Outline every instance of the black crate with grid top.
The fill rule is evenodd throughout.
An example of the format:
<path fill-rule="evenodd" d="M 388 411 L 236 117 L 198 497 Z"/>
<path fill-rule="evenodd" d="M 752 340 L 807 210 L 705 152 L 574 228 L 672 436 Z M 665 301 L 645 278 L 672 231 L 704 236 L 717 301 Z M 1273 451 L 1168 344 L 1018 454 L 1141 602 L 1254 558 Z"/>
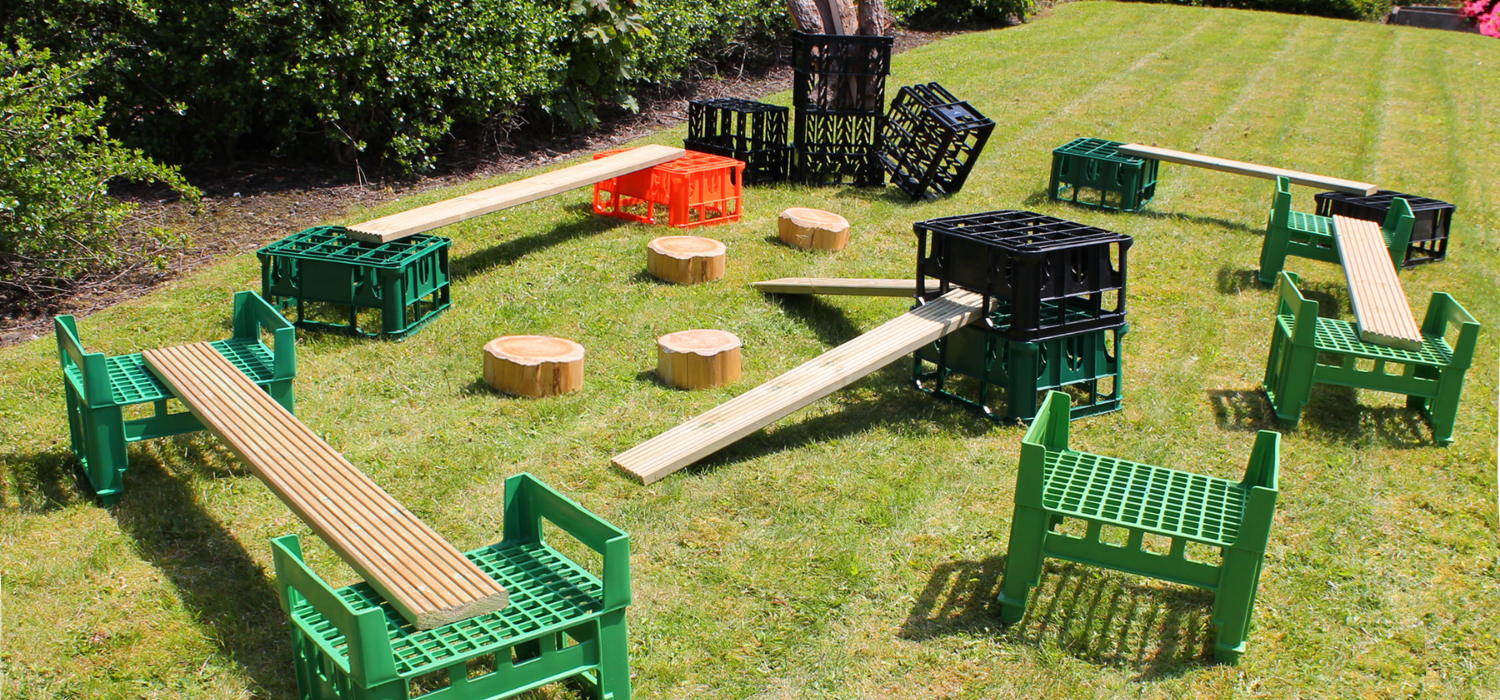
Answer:
<path fill-rule="evenodd" d="M 1039 341 L 1082 332 L 1117 327 L 1125 323 L 1127 252 L 1134 240 L 1128 235 L 1032 212 L 1007 210 L 925 220 L 912 225 L 918 240 L 917 290 L 925 290 L 928 277 L 938 280 L 938 289 L 920 294 L 920 301 L 932 301 L 957 286 L 983 295 L 988 308 L 1003 302 L 1009 309 L 1009 323 L 1001 328 L 985 321 L 984 329 L 1014 340 Z"/>
<path fill-rule="evenodd" d="M 1457 206 L 1444 201 L 1381 189 L 1373 195 L 1365 196 L 1333 191 L 1314 194 L 1317 214 L 1323 216 L 1337 215 L 1383 223 L 1394 199 L 1404 198 L 1410 206 L 1414 217 L 1412 232 L 1403 264 L 1403 268 L 1412 268 L 1421 264 L 1445 260 L 1452 218 Z"/>
<path fill-rule="evenodd" d="M 742 182 L 749 184 L 784 181 L 788 178 L 791 150 L 789 143 L 789 108 L 736 98 L 717 98 L 691 101 L 688 108 L 689 133 L 683 144 L 687 149 L 736 159 L 747 163 Z"/>
<path fill-rule="evenodd" d="M 883 149 L 879 156 L 893 183 L 914 200 L 954 194 L 961 189 L 995 127 L 994 122 L 935 82 L 926 84 L 902 87 L 888 109 L 883 128 Z"/>

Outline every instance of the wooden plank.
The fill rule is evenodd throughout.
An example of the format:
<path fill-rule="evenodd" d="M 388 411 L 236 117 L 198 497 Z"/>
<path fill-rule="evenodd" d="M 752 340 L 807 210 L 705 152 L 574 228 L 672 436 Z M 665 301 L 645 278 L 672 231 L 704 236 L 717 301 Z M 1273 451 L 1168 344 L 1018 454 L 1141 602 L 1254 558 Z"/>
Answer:
<path fill-rule="evenodd" d="M 406 618 L 420 629 L 428 629 L 500 609 L 508 605 L 508 592 L 477 567 L 252 382 L 206 342 L 142 353 L 147 364 L 198 419 L 249 467 L 282 501 Z"/>
<path fill-rule="evenodd" d="M 1351 194 L 1367 196 L 1375 194 L 1378 189 L 1376 185 L 1285 169 L 1137 144 L 1127 144 L 1117 147 L 1117 151 L 1123 155 L 1153 159 L 1230 173 L 1274 180 L 1278 177 L 1287 177 L 1295 184 L 1336 190 Z"/>
<path fill-rule="evenodd" d="M 384 243 L 549 196 L 641 170 L 682 157 L 686 153 L 685 149 L 659 145 L 646 145 L 624 152 L 395 214 L 348 227 L 348 237 L 363 241 Z"/>
<path fill-rule="evenodd" d="M 1335 215 L 1333 219 L 1334 236 L 1347 281 L 1351 301 L 1361 339 L 1366 342 L 1413 350 L 1421 349 L 1423 339 L 1388 250 L 1380 225 L 1374 222 Z"/>
<path fill-rule="evenodd" d="M 614 457 L 613 465 L 645 484 L 653 483 L 918 349 L 981 318 L 982 296 L 965 290 L 954 290 L 934 301 L 910 311 L 774 379 Z"/>
<path fill-rule="evenodd" d="M 846 278 L 822 278 L 790 277 L 751 283 L 755 288 L 763 293 L 788 294 L 910 297 L 916 296 L 916 283 L 914 279 Z M 939 289 L 939 281 L 928 278 L 926 286 L 929 292 Z"/>

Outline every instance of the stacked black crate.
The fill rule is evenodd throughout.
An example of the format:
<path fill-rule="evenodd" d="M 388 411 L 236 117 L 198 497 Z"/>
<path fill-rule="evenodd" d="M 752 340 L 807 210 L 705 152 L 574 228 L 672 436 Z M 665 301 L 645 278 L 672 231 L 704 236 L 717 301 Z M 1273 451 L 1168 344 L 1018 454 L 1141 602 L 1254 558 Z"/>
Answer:
<path fill-rule="evenodd" d="M 809 34 L 793 32 L 794 114 L 792 177 L 807 184 L 828 185 L 880 186 L 884 184 L 884 174 L 878 155 L 881 150 L 884 113 L 884 83 L 889 71 L 893 37 Z"/>
<path fill-rule="evenodd" d="M 916 351 L 912 379 L 924 391 L 970 405 L 995 418 L 1032 420 L 1046 391 L 1060 390 L 1073 396 L 1073 417 L 1117 410 L 1120 406 L 1123 363 L 1120 354 L 1122 337 L 1126 332 L 1126 274 L 1130 236 L 1026 211 L 996 211 L 916 222 L 913 227 L 918 239 L 917 290 L 927 290 L 927 277 L 938 281 L 937 289 L 918 295 L 924 304 L 958 287 L 980 294 L 989 313 L 986 318 Z"/>

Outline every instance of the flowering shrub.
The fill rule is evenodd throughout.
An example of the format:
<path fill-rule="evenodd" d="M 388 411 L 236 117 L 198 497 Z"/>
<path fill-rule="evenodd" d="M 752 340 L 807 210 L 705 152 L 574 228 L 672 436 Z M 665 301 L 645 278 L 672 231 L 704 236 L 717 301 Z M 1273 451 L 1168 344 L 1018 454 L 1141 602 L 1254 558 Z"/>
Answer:
<path fill-rule="evenodd" d="M 1500 38 L 1500 0 L 1468 0 L 1464 5 L 1461 11 L 1462 16 L 1472 22 L 1476 23 L 1481 34 L 1492 37 Z"/>

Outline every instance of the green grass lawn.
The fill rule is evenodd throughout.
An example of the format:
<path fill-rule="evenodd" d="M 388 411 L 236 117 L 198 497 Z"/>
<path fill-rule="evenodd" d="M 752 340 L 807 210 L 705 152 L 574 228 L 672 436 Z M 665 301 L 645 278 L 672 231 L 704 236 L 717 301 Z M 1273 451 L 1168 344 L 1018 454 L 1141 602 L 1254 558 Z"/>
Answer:
<path fill-rule="evenodd" d="M 891 86 L 937 80 L 1000 124 L 963 193 L 935 203 L 911 204 L 896 190 L 752 188 L 744 222 L 707 231 L 729 246 L 728 278 L 695 288 L 660 285 L 643 275 L 645 242 L 669 231 L 595 217 L 577 192 L 442 229 L 453 239 L 454 308 L 404 343 L 304 332 L 299 346 L 298 416 L 461 550 L 499 541 L 503 479 L 528 470 L 631 534 L 635 598 L 629 615 L 636 698 L 1355 697 L 1496 697 L 1500 691 L 1500 557 L 1495 442 L 1500 295 L 1500 44 L 1478 36 L 1282 15 L 1130 4 L 1071 3 L 1026 26 L 941 40 L 897 57 Z M 1258 429 L 1274 427 L 1261 389 L 1274 296 L 1251 282 L 1273 183 L 1167 164 L 1147 212 L 1121 215 L 1049 202 L 1043 194 L 1052 148 L 1080 135 L 1129 140 L 1367 181 L 1457 203 L 1449 260 L 1401 275 L 1419 316 L 1433 290 L 1451 291 L 1485 326 L 1452 447 L 1433 447 L 1429 429 L 1395 396 L 1322 387 L 1282 447 L 1282 489 L 1247 657 L 1238 668 L 1210 664 L 1209 595 L 1142 579 L 1050 562 L 1025 622 L 1003 629 L 991 605 L 1003 566 L 1022 427 L 999 425 L 910 389 L 902 361 L 658 484 L 643 488 L 611 470 L 609 457 L 903 312 L 902 299 L 771 299 L 747 283 L 780 276 L 910 276 L 914 265 L 913 220 L 1005 208 L 1028 208 L 1132 235 L 1124 411 L 1075 422 L 1072 442 L 1081 449 L 1238 479 Z M 293 698 L 291 650 L 270 571 L 270 537 L 301 533 L 313 567 L 336 585 L 352 581 L 351 571 L 206 433 L 135 444 L 123 503 L 109 511 L 90 501 L 74 480 L 53 338 L 0 350 L 0 553 L 5 697 Z M 226 336 L 232 292 L 259 288 L 256 258 L 245 254 L 81 321 L 85 345 L 110 354 Z M 497 335 L 529 333 L 569 336 L 589 349 L 584 391 L 544 402 L 499 396 L 480 382 L 480 345 Z M 666 389 L 652 378 L 657 335 L 695 327 L 727 328 L 744 339 L 745 378 L 729 388 L 689 393 Z M 832 209 L 855 223 L 853 245 L 839 254 L 805 254 L 772 242 L 777 211 L 795 205 Z M 1308 289 L 1350 316 L 1340 269 L 1292 258 Z M 346 217 L 349 223 L 496 184 L 498 179 L 425 194 Z M 1312 190 L 1296 188 L 1296 209 L 1312 210 Z M 680 144 L 685 126 L 648 139 Z M 563 687 L 534 697 L 574 697 Z"/>

